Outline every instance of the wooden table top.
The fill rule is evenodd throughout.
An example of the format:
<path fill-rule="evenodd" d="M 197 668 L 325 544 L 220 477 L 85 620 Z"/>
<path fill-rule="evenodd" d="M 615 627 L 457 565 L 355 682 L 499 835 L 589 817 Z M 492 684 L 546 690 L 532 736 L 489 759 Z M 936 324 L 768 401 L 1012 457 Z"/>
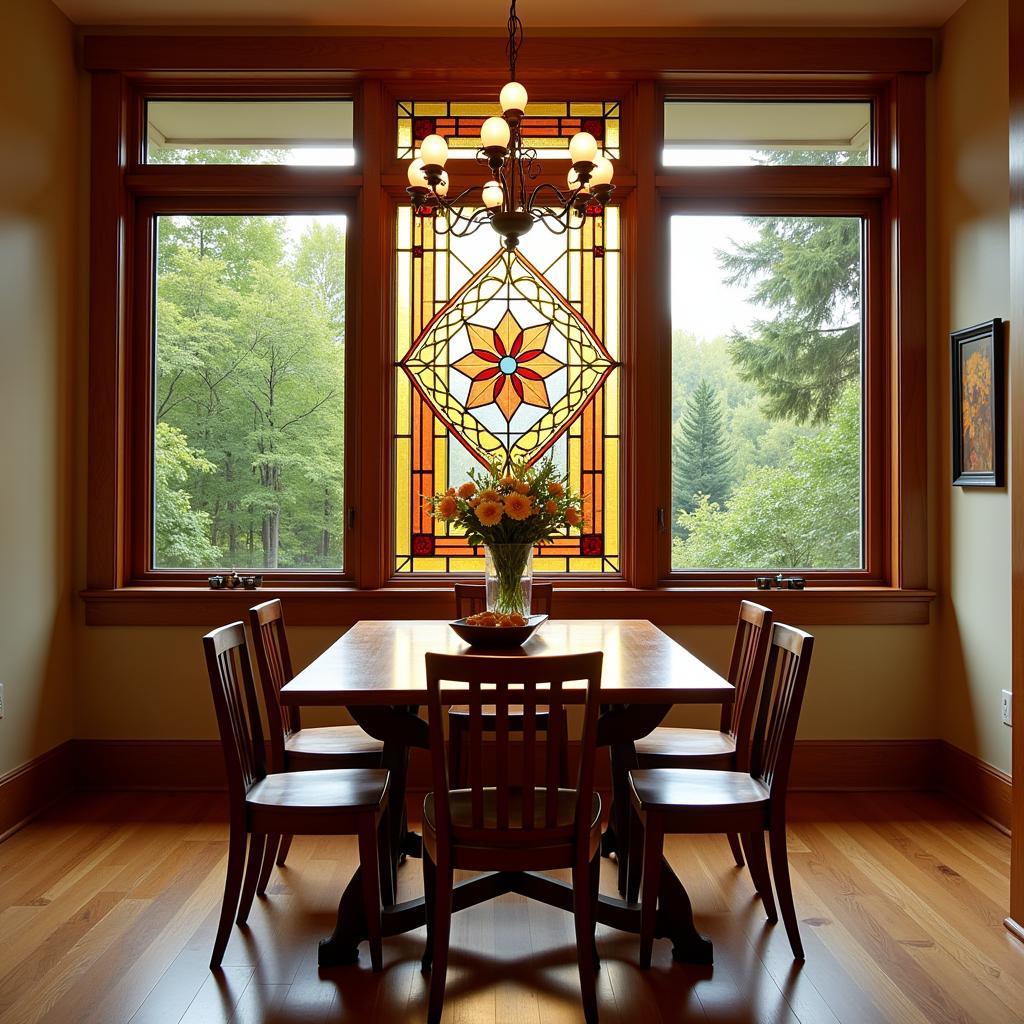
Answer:
<path fill-rule="evenodd" d="M 648 620 L 603 620 L 547 620 L 523 647 L 511 652 L 486 652 L 499 657 L 525 657 L 603 651 L 602 703 L 686 704 L 732 702 L 734 687 Z M 359 621 L 281 690 L 281 703 L 293 706 L 391 705 L 424 704 L 426 692 L 424 657 L 426 652 L 471 653 L 473 649 L 457 637 L 444 620 L 398 621 Z M 459 684 L 453 684 L 442 696 L 458 701 Z M 579 703 L 585 697 L 580 686 Z"/>

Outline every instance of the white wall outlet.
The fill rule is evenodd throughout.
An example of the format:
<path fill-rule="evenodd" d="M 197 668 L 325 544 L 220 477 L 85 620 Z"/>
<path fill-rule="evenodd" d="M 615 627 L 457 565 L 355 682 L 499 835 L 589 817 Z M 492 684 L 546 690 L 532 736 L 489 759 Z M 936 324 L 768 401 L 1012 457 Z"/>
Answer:
<path fill-rule="evenodd" d="M 4 718 L 4 687 L 2 683 L 0 683 L 0 719 Z"/>
<path fill-rule="evenodd" d="M 1001 719 L 1003 724 L 1012 727 L 1012 695 L 1011 691 L 1001 690 Z"/>

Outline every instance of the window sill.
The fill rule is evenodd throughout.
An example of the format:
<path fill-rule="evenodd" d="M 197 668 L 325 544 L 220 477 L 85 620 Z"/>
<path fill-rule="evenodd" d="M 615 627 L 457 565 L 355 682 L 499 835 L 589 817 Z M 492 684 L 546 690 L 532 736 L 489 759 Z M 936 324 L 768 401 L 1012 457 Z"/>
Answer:
<path fill-rule="evenodd" d="M 733 625 L 738 601 L 745 598 L 770 606 L 778 618 L 799 625 L 889 625 L 928 624 L 933 591 L 879 587 L 824 587 L 795 591 L 759 591 L 752 587 L 662 587 L 655 589 L 587 586 L 555 589 L 554 616 L 570 618 L 646 618 L 658 625 Z M 103 626 L 200 626 L 207 629 L 244 616 L 246 609 L 262 601 L 280 597 L 284 601 L 289 625 L 347 626 L 360 619 L 421 618 L 446 618 L 454 614 L 453 600 L 439 600 L 440 595 L 451 595 L 449 584 L 418 587 L 397 586 L 371 590 L 331 586 L 268 586 L 256 591 L 214 591 L 198 586 L 144 586 L 82 591 L 88 625 Z"/>

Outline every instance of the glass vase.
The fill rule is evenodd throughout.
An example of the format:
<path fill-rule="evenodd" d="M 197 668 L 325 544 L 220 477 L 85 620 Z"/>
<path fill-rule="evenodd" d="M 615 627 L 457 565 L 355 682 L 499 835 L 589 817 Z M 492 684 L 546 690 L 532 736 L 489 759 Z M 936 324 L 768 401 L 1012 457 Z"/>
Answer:
<path fill-rule="evenodd" d="M 498 544 L 485 546 L 485 581 L 487 610 L 502 614 L 517 613 L 525 617 L 530 616 L 531 606 L 533 570 L 533 544 Z"/>

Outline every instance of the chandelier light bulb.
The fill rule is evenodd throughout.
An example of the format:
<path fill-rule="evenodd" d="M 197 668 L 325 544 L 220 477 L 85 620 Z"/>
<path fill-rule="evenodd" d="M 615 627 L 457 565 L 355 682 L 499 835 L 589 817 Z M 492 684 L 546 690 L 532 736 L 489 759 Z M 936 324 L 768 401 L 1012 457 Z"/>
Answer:
<path fill-rule="evenodd" d="M 482 192 L 482 199 L 485 206 L 489 209 L 493 209 L 502 205 L 503 199 L 503 191 L 501 186 L 496 180 L 491 180 L 484 185 Z"/>
<path fill-rule="evenodd" d="M 493 116 L 486 119 L 481 128 L 481 143 L 484 148 L 494 147 L 507 149 L 510 139 L 510 127 L 503 117 Z"/>
<path fill-rule="evenodd" d="M 421 142 L 420 153 L 424 165 L 433 165 L 442 166 L 446 163 L 448 156 L 448 146 L 446 140 L 438 134 L 430 134 Z"/>
<path fill-rule="evenodd" d="M 569 149 L 573 164 L 584 163 L 593 163 L 597 154 L 597 144 L 593 135 L 588 132 L 580 132 L 571 137 Z M 426 153 L 424 144 L 423 153 Z"/>
<path fill-rule="evenodd" d="M 407 171 L 407 175 L 410 186 L 417 187 L 426 187 L 427 183 L 423 168 L 424 161 L 420 158 L 415 158 L 409 165 Z"/>
<path fill-rule="evenodd" d="M 593 186 L 610 184 L 613 177 L 614 171 L 613 165 L 609 159 L 603 156 L 597 156 L 595 160 L 593 161 L 595 165 L 590 177 L 590 184 Z"/>
<path fill-rule="evenodd" d="M 501 89 L 499 100 L 503 113 L 511 110 L 524 112 L 528 101 L 528 95 L 526 90 L 519 82 L 511 81 Z"/>
<path fill-rule="evenodd" d="M 443 197 L 447 195 L 449 188 L 449 177 L 447 171 L 442 171 L 438 184 L 434 186 L 434 191 L 436 195 Z"/>

